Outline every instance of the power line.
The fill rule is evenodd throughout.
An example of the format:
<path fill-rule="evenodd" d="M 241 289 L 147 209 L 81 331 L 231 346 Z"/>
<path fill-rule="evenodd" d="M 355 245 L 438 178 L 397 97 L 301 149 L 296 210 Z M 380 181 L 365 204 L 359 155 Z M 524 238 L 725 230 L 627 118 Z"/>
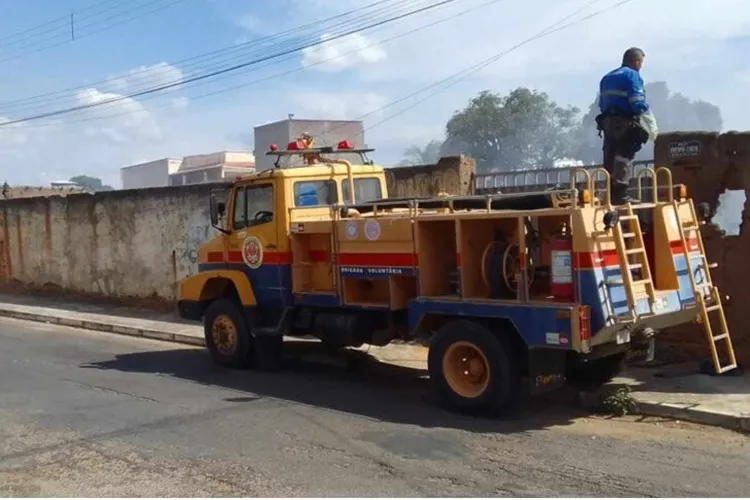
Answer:
<path fill-rule="evenodd" d="M 634 0 L 621 0 L 617 3 L 608 7 L 601 9 L 579 19 L 555 28 L 558 24 L 572 17 L 601 0 L 592 0 L 592 1 L 533 36 L 505 50 L 434 83 L 373 111 L 360 116 L 356 120 L 362 120 L 418 95 L 428 90 L 445 85 L 409 106 L 394 113 L 364 129 L 363 133 L 383 124 L 401 115 L 460 82 L 469 76 L 489 66 L 505 56 L 527 44 L 598 16 L 633 1 Z M 336 130 L 337 126 L 328 131 Z"/>
<path fill-rule="evenodd" d="M 0 37 L 0 46 L 6 45 L 7 41 L 10 40 L 12 44 L 14 39 L 22 40 L 28 38 L 28 34 L 32 33 L 39 29 L 58 23 L 62 23 L 61 28 L 66 29 L 69 24 L 69 15 L 64 15 L 51 20 L 2 37 Z M 72 12 L 74 14 L 82 14 L 91 10 L 93 10 L 97 7 L 111 3 L 124 3 L 131 0 L 105 0 L 80 10 Z M 90 13 L 88 16 L 79 17 L 79 21 L 93 16 Z M 37 34 L 44 34 L 50 32 L 50 29 L 49 29 Z"/>
<path fill-rule="evenodd" d="M 389 23 L 451 3 L 457 0 L 442 0 L 440 1 L 411 11 L 372 23 L 362 28 L 345 31 L 335 35 L 290 49 L 280 51 L 275 53 L 218 70 L 138 92 L 99 102 L 85 104 L 68 108 L 4 122 L 0 126 L 6 126 L 66 114 L 73 112 L 97 107 L 107 104 L 171 89 L 189 83 L 202 80 L 229 73 L 289 54 L 301 51 L 307 48 L 330 42 L 352 34 Z"/>
<path fill-rule="evenodd" d="M 88 28 L 96 26 L 97 22 L 87 23 L 81 24 L 79 19 L 76 25 L 77 39 L 88 37 L 126 23 L 138 18 L 161 11 L 185 1 L 186 0 L 166 0 L 167 3 L 159 4 L 164 0 L 149 0 L 143 5 L 137 6 L 132 9 L 121 12 L 103 19 L 103 21 L 107 21 L 116 19 L 124 14 L 135 12 L 134 15 L 117 20 L 92 31 L 84 31 Z M 50 37 L 44 38 L 41 42 L 60 40 L 60 41 L 38 47 L 23 51 L 23 49 L 29 47 L 21 47 L 22 51 L 0 59 L 0 63 L 16 59 L 20 57 L 52 48 L 71 42 L 70 29 L 69 25 L 61 27 L 63 31 Z M 144 7 L 155 6 L 154 8 L 141 12 L 137 12 Z M 133 4 L 132 0 L 130 2 L 122 1 L 121 4 Z M 50 32 L 55 30 L 53 29 L 47 31 Z"/>
<path fill-rule="evenodd" d="M 272 35 L 248 42 L 213 51 L 176 62 L 172 65 L 180 65 L 180 69 L 188 75 L 198 74 L 202 71 L 210 71 L 223 67 L 216 60 L 226 64 L 233 61 L 244 60 L 252 54 L 257 54 L 258 50 L 245 53 L 245 49 L 261 45 L 267 45 L 277 39 L 289 34 L 302 31 L 308 28 L 336 29 L 356 25 L 363 25 L 375 14 L 379 14 L 378 10 L 369 13 L 365 12 L 372 7 L 380 8 L 380 12 L 387 12 L 393 9 L 389 6 L 379 7 L 389 3 L 404 4 L 409 2 L 394 0 L 380 0 L 373 3 L 357 9 L 351 10 L 324 20 L 310 23 Z M 45 103 L 56 103 L 54 101 L 77 100 L 76 95 L 55 97 L 71 91 L 79 91 L 91 88 L 98 88 L 120 78 L 126 78 L 130 80 L 140 77 L 146 79 L 141 83 L 146 84 L 151 80 L 157 79 L 168 72 L 169 68 L 159 71 L 141 70 L 86 85 L 72 87 L 63 90 L 12 101 L 0 103 L 0 113 L 8 114 L 11 109 L 17 114 L 19 107 L 30 114 L 36 114 L 36 111 L 28 111 L 29 106 L 32 110 Z M 324 26 L 327 22 L 351 16 L 356 15 L 354 21 L 346 21 L 330 27 Z M 316 40 L 320 35 L 320 29 L 314 33 Z M 420 3 L 425 0 L 412 0 Z M 231 56 L 232 52 L 239 52 Z"/>
<path fill-rule="evenodd" d="M 405 1 L 391 0 L 381 0 L 372 4 L 335 16 L 326 20 L 314 22 L 260 39 L 214 51 L 177 62 L 186 77 L 208 70 L 209 71 L 224 67 L 220 64 L 216 65 L 215 61 L 219 61 L 225 64 L 235 61 L 245 60 L 252 55 L 257 55 L 260 49 L 246 52 L 245 49 L 257 46 L 266 46 L 264 50 L 276 40 L 288 34 L 294 34 L 309 28 L 321 28 L 325 30 L 333 30 L 355 26 L 362 26 L 375 14 L 392 11 L 393 7 L 387 5 L 381 8 L 384 4 L 394 3 L 399 4 L 424 2 L 424 0 L 409 0 Z M 156 78 L 166 73 L 167 69 L 155 72 L 146 69 L 123 76 L 130 78 L 141 76 L 146 79 L 143 83 L 149 83 L 148 80 Z M 59 100 L 52 97 L 43 100 L 44 95 L 8 103 L 0 111 L 7 113 L 10 108 L 27 107 L 21 101 L 52 101 Z M 112 82 L 112 78 L 84 86 L 73 87 L 65 90 L 83 90 Z M 354 14 L 355 19 L 341 22 L 336 25 L 330 26 L 328 21 L 344 18 Z M 317 40 L 320 36 L 320 29 L 314 32 L 314 39 Z M 60 91 L 48 94 L 50 96 L 66 92 Z M 377 7 L 373 12 L 366 12 L 372 7 Z M 183 64 L 189 61 L 196 61 L 192 64 Z M 75 94 L 67 99 L 75 99 Z M 288 46 L 277 43 L 276 46 Z M 234 52 L 239 54 L 229 55 Z M 148 88 L 153 85 L 140 88 Z"/>
<path fill-rule="evenodd" d="M 468 14 L 478 9 L 506 1 L 507 0 L 490 0 L 480 4 L 463 10 L 450 16 L 417 27 L 402 33 L 382 39 L 362 47 L 321 60 L 309 65 L 311 67 L 322 65 L 332 61 L 346 57 L 364 50 L 396 40 L 423 30 L 455 19 Z M 307 67 L 299 67 L 241 84 L 189 97 L 192 101 L 229 92 L 299 72 L 305 71 Z M 71 125 L 106 119 L 133 114 L 134 110 L 66 122 L 65 125 Z M 146 112 L 172 105 L 170 102 L 150 107 L 136 112 Z M 59 123 L 44 123 L 36 125 L 29 125 L 33 128 L 55 126 Z M 291 59 L 294 55 L 286 56 L 283 60 Z"/>

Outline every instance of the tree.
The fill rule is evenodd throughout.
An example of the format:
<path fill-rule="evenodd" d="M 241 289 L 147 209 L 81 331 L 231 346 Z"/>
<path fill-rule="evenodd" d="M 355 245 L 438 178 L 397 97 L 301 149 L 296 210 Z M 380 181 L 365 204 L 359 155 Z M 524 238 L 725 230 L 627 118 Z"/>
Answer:
<path fill-rule="evenodd" d="M 414 145 L 404 151 L 404 159 L 398 164 L 402 166 L 411 165 L 428 165 L 437 163 L 440 159 L 443 142 L 438 140 L 431 140 L 424 148 Z"/>
<path fill-rule="evenodd" d="M 86 189 L 92 191 L 110 191 L 114 189 L 112 186 L 106 185 L 103 184 L 101 179 L 85 175 L 80 175 L 69 178 L 69 182 L 73 182 Z"/>
<path fill-rule="evenodd" d="M 466 108 L 455 113 L 446 125 L 446 140 L 441 151 L 441 155 L 466 154 L 475 159 L 479 173 L 496 169 L 511 170 L 516 169 L 553 167 L 555 160 L 569 157 L 575 148 L 575 133 L 578 128 L 578 109 L 573 107 L 561 107 L 551 100 L 547 94 L 523 88 L 516 88 L 505 97 L 485 90 L 472 99 Z"/>
<path fill-rule="evenodd" d="M 717 106 L 702 100 L 692 101 L 679 93 L 671 94 L 666 83 L 661 81 L 647 84 L 645 88 L 647 99 L 656 118 L 660 133 L 690 130 L 713 131 L 722 131 L 723 123 L 720 110 Z M 587 163 L 602 163 L 602 139 L 598 137 L 595 121 L 595 117 L 599 114 L 598 101 L 598 95 L 584 117 L 576 134 L 577 149 L 575 157 Z M 653 143 L 647 143 L 638 154 L 636 160 L 646 160 L 653 159 Z"/>

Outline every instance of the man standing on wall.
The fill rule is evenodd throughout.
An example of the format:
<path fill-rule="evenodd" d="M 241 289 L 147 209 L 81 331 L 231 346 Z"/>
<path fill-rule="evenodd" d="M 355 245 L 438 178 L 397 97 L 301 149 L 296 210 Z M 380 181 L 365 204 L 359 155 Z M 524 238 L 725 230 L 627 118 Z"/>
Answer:
<path fill-rule="evenodd" d="M 610 72 L 601 79 L 600 86 L 599 106 L 601 114 L 596 117 L 597 127 L 601 137 L 603 133 L 603 163 L 611 178 L 612 205 L 621 205 L 631 201 L 627 192 L 631 176 L 632 161 L 637 153 L 648 140 L 648 132 L 640 125 L 639 117 L 650 110 L 646 100 L 644 84 L 639 72 L 642 66 L 645 55 L 641 48 L 629 48 L 624 54 L 621 67 Z"/>

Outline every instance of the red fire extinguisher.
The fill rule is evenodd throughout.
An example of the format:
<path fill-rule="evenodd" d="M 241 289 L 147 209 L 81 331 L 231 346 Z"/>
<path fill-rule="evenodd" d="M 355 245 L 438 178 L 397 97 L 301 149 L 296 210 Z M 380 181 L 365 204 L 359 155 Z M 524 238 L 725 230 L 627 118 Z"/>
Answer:
<path fill-rule="evenodd" d="M 564 302 L 573 302 L 575 299 L 575 293 L 573 277 L 573 271 L 572 238 L 566 223 L 562 229 L 554 239 L 550 242 L 551 254 L 551 268 L 550 279 L 551 295 L 557 300 Z"/>

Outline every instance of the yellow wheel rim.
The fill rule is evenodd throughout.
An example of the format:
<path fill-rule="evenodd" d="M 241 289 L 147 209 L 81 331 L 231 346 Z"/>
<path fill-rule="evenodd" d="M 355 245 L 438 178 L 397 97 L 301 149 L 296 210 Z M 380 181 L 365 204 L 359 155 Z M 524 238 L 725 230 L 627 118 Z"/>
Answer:
<path fill-rule="evenodd" d="M 453 344 L 446 350 L 442 361 L 443 373 L 448 384 L 455 393 L 466 398 L 475 398 L 481 396 L 488 387 L 490 379 L 490 367 L 486 357 L 479 347 L 470 342 L 461 341 Z"/>
<path fill-rule="evenodd" d="M 218 351 L 225 355 L 230 355 L 234 353 L 237 347 L 238 336 L 236 326 L 230 317 L 225 314 L 220 314 L 214 321 L 212 325 L 212 339 Z"/>

